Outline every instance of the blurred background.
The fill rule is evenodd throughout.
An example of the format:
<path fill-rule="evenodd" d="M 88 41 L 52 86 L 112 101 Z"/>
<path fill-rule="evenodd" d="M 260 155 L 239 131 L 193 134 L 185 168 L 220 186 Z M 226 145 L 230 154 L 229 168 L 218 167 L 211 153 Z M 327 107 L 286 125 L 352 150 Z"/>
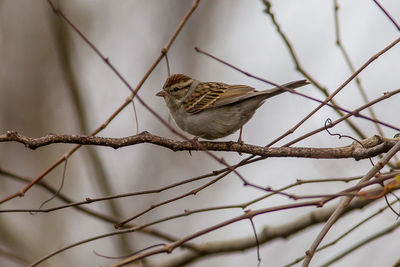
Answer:
<path fill-rule="evenodd" d="M 52 12 L 47 1 L 0 0 L 0 134 L 13 130 L 30 137 L 39 137 L 48 134 L 88 134 L 99 126 L 123 103 L 130 92 L 90 47 Z M 194 51 L 196 46 L 248 72 L 276 83 L 282 83 L 304 78 L 296 69 L 288 50 L 268 16 L 263 1 L 202 0 L 168 52 L 171 73 L 184 73 L 200 80 L 250 85 L 260 90 L 270 87 Z M 134 88 L 160 52 L 191 5 L 191 1 L 96 0 L 76 1 L 56 1 L 63 12 L 79 29 L 110 61 Z M 159 188 L 221 168 L 220 164 L 202 152 L 175 152 L 148 143 L 115 150 L 103 147 L 83 147 L 68 160 L 62 193 L 74 201 L 104 196 Z M 334 1 L 305 0 L 272 1 L 272 11 L 291 43 L 302 67 L 317 81 L 331 92 L 351 75 L 342 53 L 336 44 L 334 13 Z M 0 257 L 0 266 L 19 266 L 30 263 L 55 250 L 77 241 L 114 230 L 113 225 L 72 208 L 48 213 L 0 213 L 0 250 L 18 255 L 23 259 Z M 339 1 L 339 21 L 341 41 L 356 69 L 400 35 L 399 33 L 372 1 Z M 301 179 L 361 176 L 371 168 L 369 161 L 339 160 L 281 159 L 272 158 L 242 167 L 239 172 L 251 182 L 276 189 Z M 285 94 L 267 101 L 244 128 L 243 139 L 248 144 L 265 145 L 292 127 L 319 104 L 298 96 Z M 73 146 L 60 144 L 47 146 L 32 151 L 17 143 L 0 143 L 0 193 L 2 198 L 21 189 L 25 184 L 4 174 L 5 170 L 29 179 L 35 178 Z M 238 177 L 232 174 L 198 194 L 156 209 L 135 220 L 138 225 L 190 210 L 224 205 L 239 204 L 266 194 L 253 188 L 244 187 Z M 95 255 L 93 251 L 110 256 L 124 255 L 163 241 L 140 233 L 135 233 L 91 242 L 69 250 L 46 261 L 41 266 L 103 266 L 116 262 Z M 369 99 L 373 99 L 400 86 L 400 46 L 396 46 L 365 69 L 359 77 Z M 205 183 L 201 180 L 165 192 L 118 199 L 113 201 L 92 203 L 86 208 L 115 217 L 127 218 L 157 203 L 189 191 Z M 261 247 L 261 266 L 282 266 L 303 255 L 321 228 L 320 224 L 286 240 L 277 240 Z M 244 213 L 241 209 L 228 209 L 193 215 L 159 224 L 153 227 L 178 238 Z M 400 232 L 394 232 L 344 258 L 337 266 L 388 266 L 395 261 L 389 257 L 370 257 L 385 245 L 385 255 L 397 255 Z M 388 211 L 352 234 L 338 245 L 317 255 L 311 265 L 316 266 L 378 229 L 395 223 L 396 216 Z M 155 97 L 169 74 L 163 60 L 144 84 L 138 95 L 168 121 L 168 112 L 161 98 Z M 196 262 L 192 266 L 257 266 L 256 249 L 239 253 L 220 255 Z M 110 137 L 122 137 L 137 134 L 132 105 L 128 105 L 99 135 Z M 254 236 L 249 221 L 242 221 L 194 240 L 198 244 L 208 241 L 228 240 Z M 1 209 L 35 209 L 52 196 L 49 192 L 35 185 L 23 198 L 18 198 L 1 205 Z M 168 138 L 179 139 L 135 100 L 140 132 L 145 130 Z M 309 212 L 314 208 L 304 208 L 259 216 L 254 219 L 256 229 L 260 230 L 267 225 L 281 225 Z M 400 97 L 397 95 L 374 106 L 378 119 L 393 125 L 400 125 Z M 323 108 L 293 134 L 276 145 L 281 145 L 316 128 L 322 127 L 327 118 L 338 119 L 338 115 L 329 108 Z M 352 226 L 356 222 L 384 205 L 384 201 L 379 201 L 366 209 L 345 217 L 333 227 L 326 240 L 332 239 Z M 338 104 L 351 111 L 364 103 L 356 84 L 352 82 L 335 98 Z M 339 140 L 323 132 L 296 144 L 296 146 L 333 147 L 348 145 L 353 141 L 344 138 Z M 298 194 L 333 193 L 344 187 L 342 183 L 297 187 L 289 192 Z M 293 202 L 281 196 L 276 196 L 248 207 L 254 209 Z M 375 125 L 363 119 L 352 119 L 367 137 L 378 134 Z M 44 178 L 55 189 L 61 185 L 63 164 Z M 400 22 L 400 1 L 382 0 L 381 4 Z M 151 257 L 149 263 L 162 263 L 186 251 L 178 249 L 171 254 Z M 235 153 L 216 153 L 232 165 L 245 157 Z M 325 96 L 311 84 L 301 89 L 303 93 L 320 99 Z M 342 123 L 331 130 L 359 138 L 346 124 Z M 65 203 L 56 198 L 44 207 L 58 206 Z M 391 138 L 395 133 L 392 129 L 383 128 L 385 135 Z M 237 133 L 221 140 L 237 140 Z"/>

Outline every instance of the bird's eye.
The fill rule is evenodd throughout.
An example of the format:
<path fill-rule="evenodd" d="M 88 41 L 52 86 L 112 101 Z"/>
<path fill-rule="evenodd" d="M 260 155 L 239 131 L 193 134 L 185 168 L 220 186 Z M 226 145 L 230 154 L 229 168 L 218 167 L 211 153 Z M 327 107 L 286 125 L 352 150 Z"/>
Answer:
<path fill-rule="evenodd" d="M 176 87 L 175 87 L 171 90 L 174 92 L 180 91 L 178 90 L 181 88 Z"/>

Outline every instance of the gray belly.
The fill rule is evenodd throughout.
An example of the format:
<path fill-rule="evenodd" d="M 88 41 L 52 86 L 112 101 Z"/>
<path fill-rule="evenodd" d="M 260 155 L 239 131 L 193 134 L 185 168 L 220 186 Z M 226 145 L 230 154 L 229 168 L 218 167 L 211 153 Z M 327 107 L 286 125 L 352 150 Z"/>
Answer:
<path fill-rule="evenodd" d="M 229 105 L 215 108 L 211 108 L 195 114 L 190 114 L 184 119 L 176 114 L 172 114 L 173 117 L 178 126 L 183 130 L 193 135 L 206 139 L 215 139 L 224 137 L 233 133 L 240 129 L 254 114 L 256 109 L 261 105 L 263 101 L 243 101 L 241 104 Z"/>

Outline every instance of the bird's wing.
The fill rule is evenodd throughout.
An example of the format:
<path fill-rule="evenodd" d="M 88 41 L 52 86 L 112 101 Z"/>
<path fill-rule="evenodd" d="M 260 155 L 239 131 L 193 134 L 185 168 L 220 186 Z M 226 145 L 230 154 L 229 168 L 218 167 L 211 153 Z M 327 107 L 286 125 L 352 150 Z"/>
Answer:
<path fill-rule="evenodd" d="M 242 85 L 228 85 L 223 83 L 209 82 L 207 83 L 199 83 L 191 95 L 185 100 L 183 104 L 186 112 L 191 113 L 197 113 L 206 109 L 218 106 L 225 105 L 224 102 L 228 102 L 233 103 L 228 99 L 237 99 L 235 98 L 255 91 L 254 88 L 248 86 Z"/>
<path fill-rule="evenodd" d="M 218 107 L 235 103 L 249 99 L 249 98 L 260 97 L 263 99 L 267 99 L 288 91 L 288 89 L 290 90 L 310 84 L 307 80 L 299 80 L 280 85 L 286 88 L 286 90 L 282 88 L 278 87 L 266 90 L 261 91 L 257 91 L 250 87 L 252 90 L 245 91 L 245 88 L 241 93 L 230 95 L 233 97 L 222 97 L 217 101 L 209 107 Z M 233 88 L 238 87 L 240 92 L 240 89 L 248 86 L 234 85 Z"/>

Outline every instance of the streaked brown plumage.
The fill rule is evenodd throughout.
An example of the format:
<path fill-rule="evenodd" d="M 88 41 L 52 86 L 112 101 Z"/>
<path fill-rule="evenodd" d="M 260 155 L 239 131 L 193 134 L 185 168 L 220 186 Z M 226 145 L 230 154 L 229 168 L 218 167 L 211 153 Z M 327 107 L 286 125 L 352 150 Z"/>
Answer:
<path fill-rule="evenodd" d="M 163 97 L 172 116 L 179 127 L 190 134 L 207 139 L 214 139 L 226 136 L 240 129 L 254 114 L 257 108 L 268 98 L 287 91 L 279 87 L 263 91 L 257 91 L 252 87 L 244 85 L 229 85 L 224 83 L 214 82 L 200 82 L 183 74 L 174 74 L 167 79 L 162 90 L 156 95 Z M 305 79 L 281 85 L 289 90 L 309 84 Z"/>

